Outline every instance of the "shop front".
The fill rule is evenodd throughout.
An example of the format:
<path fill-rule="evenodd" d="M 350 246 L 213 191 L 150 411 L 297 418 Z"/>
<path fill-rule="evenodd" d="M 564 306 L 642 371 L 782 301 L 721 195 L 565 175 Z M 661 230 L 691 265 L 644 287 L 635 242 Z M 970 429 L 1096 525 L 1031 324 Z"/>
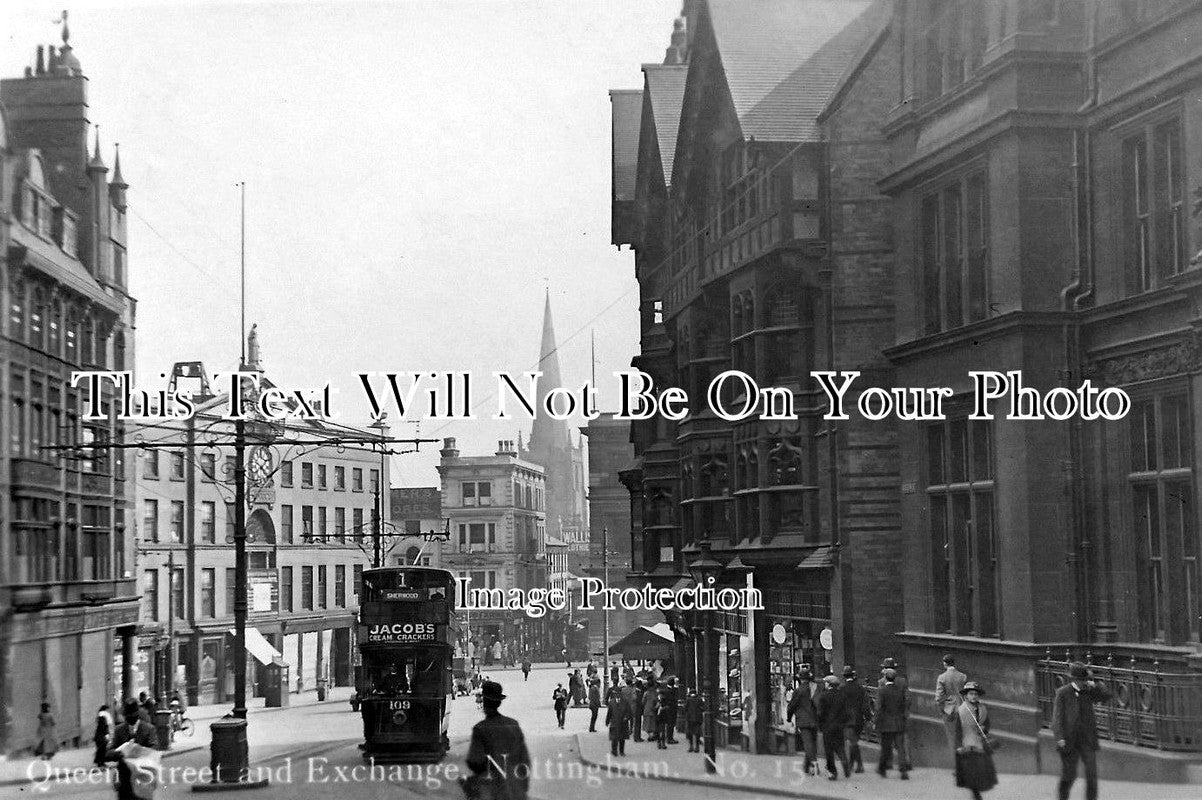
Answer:
<path fill-rule="evenodd" d="M 778 588 L 764 590 L 767 643 L 768 701 L 768 748 L 774 752 L 792 752 L 794 732 L 792 723 L 787 721 L 787 708 L 798 673 L 807 669 L 816 680 L 832 672 L 830 601 L 829 591 Z"/>
<path fill-rule="evenodd" d="M 716 740 L 717 746 L 749 750 L 750 722 L 754 691 L 755 660 L 746 613 L 714 612 L 715 625 L 713 633 L 717 652 L 716 690 L 717 694 Z"/>

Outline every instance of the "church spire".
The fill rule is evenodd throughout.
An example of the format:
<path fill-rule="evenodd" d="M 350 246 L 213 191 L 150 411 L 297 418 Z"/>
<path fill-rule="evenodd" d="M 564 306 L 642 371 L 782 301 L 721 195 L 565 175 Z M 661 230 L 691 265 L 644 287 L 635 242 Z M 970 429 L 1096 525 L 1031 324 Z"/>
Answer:
<path fill-rule="evenodd" d="M 567 421 L 553 419 L 545 413 L 543 404 L 548 393 L 552 390 L 562 386 L 562 381 L 553 324 L 549 292 L 549 287 L 546 291 L 539 362 L 539 370 L 542 374 L 537 383 L 538 404 L 529 443 L 530 452 L 542 455 L 561 447 L 570 446 Z M 536 463 L 544 463 L 536 457 Z"/>

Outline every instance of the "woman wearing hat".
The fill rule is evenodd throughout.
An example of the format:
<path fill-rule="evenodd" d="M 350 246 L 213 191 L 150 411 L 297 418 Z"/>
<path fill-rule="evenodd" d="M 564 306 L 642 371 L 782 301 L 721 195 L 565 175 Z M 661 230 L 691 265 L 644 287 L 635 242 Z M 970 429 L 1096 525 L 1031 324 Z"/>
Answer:
<path fill-rule="evenodd" d="M 990 722 L 987 707 L 979 700 L 985 691 L 974 681 L 968 681 L 960 691 L 964 701 L 957 709 L 955 718 L 956 740 L 956 785 L 971 790 L 974 800 L 980 800 L 982 792 L 989 790 L 997 784 L 997 773 L 993 762 L 989 735 Z"/>

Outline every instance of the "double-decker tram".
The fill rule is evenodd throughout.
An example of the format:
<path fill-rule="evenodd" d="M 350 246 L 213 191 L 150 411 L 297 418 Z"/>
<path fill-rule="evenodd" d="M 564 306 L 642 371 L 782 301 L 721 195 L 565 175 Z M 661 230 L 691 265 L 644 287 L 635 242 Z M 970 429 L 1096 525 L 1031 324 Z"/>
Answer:
<path fill-rule="evenodd" d="M 456 579 L 450 571 L 426 567 L 407 566 L 371 569 L 363 571 L 358 630 L 358 645 L 361 663 L 356 679 L 364 732 L 364 757 L 403 761 L 439 761 L 449 749 L 448 727 L 453 693 L 453 654 L 458 635 L 454 618 Z"/>

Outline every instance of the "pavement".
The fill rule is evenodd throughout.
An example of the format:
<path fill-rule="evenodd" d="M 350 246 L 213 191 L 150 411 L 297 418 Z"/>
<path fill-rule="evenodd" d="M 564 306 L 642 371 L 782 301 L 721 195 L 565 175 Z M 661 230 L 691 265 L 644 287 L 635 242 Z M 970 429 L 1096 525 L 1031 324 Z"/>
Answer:
<path fill-rule="evenodd" d="M 601 734 L 577 733 L 577 746 L 582 762 L 615 773 L 637 774 L 648 780 L 693 787 L 694 797 L 710 797 L 710 791 L 739 792 L 744 796 L 809 798 L 827 800 L 876 797 L 882 800 L 938 800 L 945 798 L 967 799 L 968 791 L 955 786 L 951 770 L 934 768 L 914 768 L 903 782 L 895 770 L 882 779 L 875 771 L 875 752 L 865 752 L 865 772 L 830 782 L 824 770 L 819 776 L 805 775 L 804 758 L 781 755 L 755 755 L 734 751 L 719 751 L 716 755 L 716 774 L 706 774 L 704 754 L 690 753 L 684 740 L 661 751 L 652 743 L 626 742 L 626 758 L 612 758 L 607 737 Z M 1202 794 L 1197 785 L 1155 784 L 1115 781 L 1099 781 L 1100 797 L 1128 800 L 1197 800 Z M 987 794 L 992 800 L 1056 797 L 1058 778 L 1052 775 L 1000 774 L 998 786 Z M 1078 780 L 1072 796 L 1084 796 L 1083 780 Z"/>
<path fill-rule="evenodd" d="M 589 709 L 570 708 L 564 729 L 558 728 L 550 696 L 557 682 L 566 683 L 567 669 L 561 663 L 534 670 L 526 681 L 518 669 L 488 669 L 489 676 L 502 683 L 507 697 L 500 710 L 521 723 L 532 758 L 531 800 L 740 800 L 753 797 L 925 799 L 968 798 L 966 790 L 956 788 L 948 770 L 916 769 L 904 784 L 894 773 L 882 780 L 872 771 L 834 782 L 803 774 L 798 758 L 719 752 L 717 775 L 706 775 L 702 754 L 688 753 L 683 743 L 659 751 L 654 744 L 627 742 L 627 759 L 610 760 L 605 729 L 588 733 Z M 349 688 L 334 689 L 326 701 L 318 703 L 314 692 L 291 696 L 288 708 L 267 710 L 257 698 L 248 710 L 248 740 L 252 777 L 269 777 L 268 786 L 245 793 L 246 800 L 405 800 L 464 800 L 455 778 L 468 773 L 464 764 L 471 728 L 483 715 L 470 696 L 453 701 L 450 727 L 451 751 L 439 765 L 366 764 L 359 749 L 362 719 L 348 706 Z M 45 772 L 46 763 L 29 758 L 0 762 L 0 799 L 49 796 L 81 800 L 112 800 L 111 772 L 91 771 L 91 748 L 59 752 L 50 764 L 54 773 Z M 188 709 L 197 726 L 193 740 L 180 740 L 164 755 L 162 781 L 154 800 L 192 800 L 192 787 L 207 781 L 200 771 L 209 765 L 209 723 L 228 713 L 229 704 Z M 1102 798 L 1175 800 L 1200 796 L 1196 786 L 1157 785 L 1110 781 L 1102 783 Z M 1055 780 L 1053 776 L 1003 775 L 989 799 L 1055 797 Z M 1077 786 L 1072 797 L 1083 797 L 1084 788 Z"/>

